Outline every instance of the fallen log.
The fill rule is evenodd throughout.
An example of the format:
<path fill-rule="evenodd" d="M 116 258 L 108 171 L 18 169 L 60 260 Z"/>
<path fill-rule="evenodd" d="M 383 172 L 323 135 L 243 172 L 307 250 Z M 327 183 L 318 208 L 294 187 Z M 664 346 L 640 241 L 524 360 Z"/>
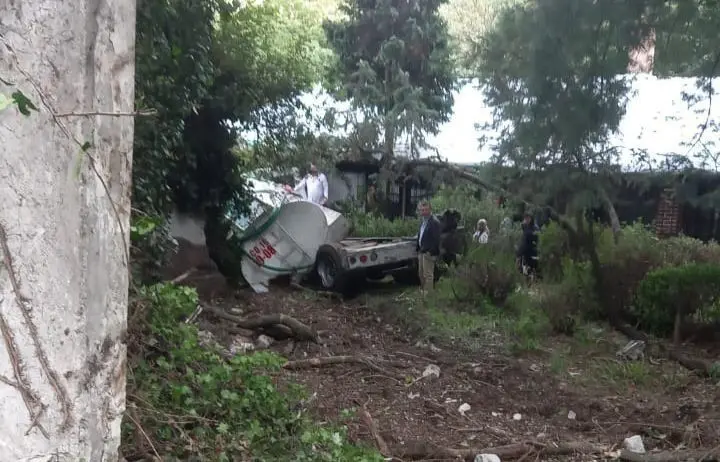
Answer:
<path fill-rule="evenodd" d="M 652 453 L 637 453 L 625 450 L 621 451 L 620 460 L 628 462 L 716 462 L 720 461 L 720 447 L 708 450 L 689 450 L 667 451 Z"/>
<path fill-rule="evenodd" d="M 530 453 L 534 453 L 536 457 L 568 455 L 577 453 L 586 455 L 595 454 L 601 454 L 607 451 L 606 447 L 589 443 L 579 442 L 573 442 L 553 444 L 547 444 L 536 442 L 525 442 L 485 448 L 460 449 L 448 448 L 425 442 L 407 443 L 404 448 L 397 451 L 398 457 L 405 460 L 444 459 L 457 459 L 472 462 L 478 454 L 495 454 L 502 460 L 515 460 L 525 457 Z"/>
<path fill-rule="evenodd" d="M 384 457 L 391 457 L 391 452 L 387 444 L 381 434 L 376 424 L 368 410 L 363 406 L 360 413 L 361 418 L 367 427 L 375 441 L 378 449 Z"/>
<path fill-rule="evenodd" d="M 379 366 L 369 359 L 361 356 L 330 356 L 328 357 L 322 357 L 291 361 L 287 362 L 284 366 L 285 369 L 292 370 L 298 370 L 314 368 L 340 364 L 355 364 L 362 365 L 382 375 L 387 376 L 399 381 L 405 381 L 404 375 L 391 371 Z"/>
<path fill-rule="evenodd" d="M 667 347 L 660 342 L 653 342 L 655 346 L 660 353 L 669 359 L 676 362 L 690 371 L 706 378 L 712 378 L 717 373 L 716 369 L 719 367 L 715 363 L 711 363 L 698 358 L 691 358 L 684 355 L 675 349 Z M 624 323 L 616 323 L 612 325 L 616 330 L 623 334 L 631 340 L 641 340 L 649 342 L 649 337 Z"/>
<path fill-rule="evenodd" d="M 253 318 L 243 318 L 232 315 L 219 308 L 206 306 L 203 310 L 217 317 L 231 322 L 244 329 L 254 330 L 267 328 L 279 325 L 287 327 L 296 339 L 311 341 L 318 344 L 318 335 L 315 330 L 292 317 L 282 314 L 274 314 L 258 316 Z"/>

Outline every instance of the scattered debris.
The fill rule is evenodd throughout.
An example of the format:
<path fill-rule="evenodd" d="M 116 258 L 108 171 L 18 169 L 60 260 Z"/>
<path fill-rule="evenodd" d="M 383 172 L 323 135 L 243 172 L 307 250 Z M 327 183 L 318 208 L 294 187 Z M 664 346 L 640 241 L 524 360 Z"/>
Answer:
<path fill-rule="evenodd" d="M 256 342 L 255 344 L 258 349 L 266 349 L 270 347 L 274 342 L 274 339 L 266 335 L 262 334 L 256 339 Z"/>
<path fill-rule="evenodd" d="M 623 447 L 628 451 L 636 453 L 646 453 L 642 437 L 639 435 L 635 435 L 625 439 L 623 443 Z"/>
<path fill-rule="evenodd" d="M 360 413 L 362 419 L 365 424 L 370 432 L 376 443 L 378 449 L 381 454 L 386 457 L 391 457 L 391 452 L 387 444 L 384 439 L 381 435 L 379 430 L 376 424 L 371 415 L 364 405 Z"/>
<path fill-rule="evenodd" d="M 204 311 L 224 320 L 232 322 L 244 329 L 252 329 L 250 330 L 260 329 L 277 325 L 281 325 L 291 330 L 297 340 L 307 340 L 318 344 L 318 334 L 308 326 L 289 316 L 282 314 L 272 314 L 246 319 L 234 316 L 219 308 L 207 306 L 205 306 Z"/>
<path fill-rule="evenodd" d="M 422 377 L 425 378 L 433 377 L 438 378 L 440 375 L 440 368 L 436 365 L 431 364 L 426 367 L 422 374 Z"/>
<path fill-rule="evenodd" d="M 615 354 L 620 358 L 630 361 L 635 361 L 639 360 L 644 359 L 644 355 L 646 344 L 643 340 L 631 340 L 620 350 Z"/>
<path fill-rule="evenodd" d="M 495 454 L 479 454 L 475 456 L 474 462 L 501 462 L 501 459 Z"/>
<path fill-rule="evenodd" d="M 239 336 L 234 338 L 231 344 L 228 348 L 228 350 L 231 356 L 235 356 L 239 354 L 243 354 L 255 350 L 255 344 L 248 338 Z"/>
<path fill-rule="evenodd" d="M 522 419 L 522 415 L 519 413 L 515 413 L 512 418 L 516 421 L 520 421 Z"/>
<path fill-rule="evenodd" d="M 283 368 L 290 370 L 297 370 L 322 367 L 331 365 L 344 364 L 358 364 L 363 365 L 376 372 L 384 376 L 392 378 L 401 381 L 405 381 L 405 376 L 387 369 L 381 367 L 368 358 L 357 356 L 331 356 L 329 357 L 321 357 L 302 360 L 291 361 L 285 364 Z"/>
<path fill-rule="evenodd" d="M 468 412 L 471 408 L 471 406 L 467 403 L 462 403 L 458 408 L 458 412 L 463 416 L 465 416 L 466 412 Z"/>
<path fill-rule="evenodd" d="M 576 414 L 574 411 L 570 410 L 568 413 L 567 418 L 570 420 L 576 420 L 577 415 Z"/>

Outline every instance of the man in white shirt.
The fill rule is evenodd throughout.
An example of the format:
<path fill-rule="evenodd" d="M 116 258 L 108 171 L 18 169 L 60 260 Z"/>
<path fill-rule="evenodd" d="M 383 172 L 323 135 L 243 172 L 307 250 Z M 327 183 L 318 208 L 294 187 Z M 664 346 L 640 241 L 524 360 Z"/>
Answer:
<path fill-rule="evenodd" d="M 310 167 L 310 173 L 304 177 L 296 187 L 292 188 L 287 185 L 285 187 L 286 191 L 295 193 L 300 195 L 307 200 L 320 205 L 324 206 L 328 199 L 328 182 L 326 176 L 322 173 L 319 172 L 315 164 L 311 162 Z"/>

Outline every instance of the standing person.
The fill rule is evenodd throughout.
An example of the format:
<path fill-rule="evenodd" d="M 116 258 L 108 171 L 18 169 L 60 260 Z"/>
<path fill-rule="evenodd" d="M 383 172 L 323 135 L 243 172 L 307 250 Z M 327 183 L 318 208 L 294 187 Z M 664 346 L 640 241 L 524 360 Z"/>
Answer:
<path fill-rule="evenodd" d="M 537 245 L 538 241 L 538 237 L 537 233 L 539 229 L 536 225 L 533 217 L 530 213 L 525 213 L 523 218 L 522 229 L 522 236 L 520 244 L 518 248 L 517 255 L 518 261 L 523 273 L 527 276 L 534 277 L 537 271 L 538 263 Z"/>
<path fill-rule="evenodd" d="M 295 188 L 291 188 L 289 185 L 285 185 L 285 190 L 288 192 L 293 192 L 300 195 L 308 201 L 324 206 L 327 202 L 328 198 L 328 182 L 325 174 L 318 171 L 317 166 L 311 162 L 309 174 L 302 179 Z"/>
<path fill-rule="evenodd" d="M 480 218 L 476 225 L 476 230 L 473 236 L 473 241 L 482 244 L 487 244 L 489 237 L 489 231 L 486 219 Z"/>
<path fill-rule="evenodd" d="M 422 219 L 419 230 L 417 242 L 418 256 L 418 268 L 421 285 L 421 292 L 424 294 L 433 288 L 434 282 L 434 276 L 435 262 L 440 252 L 441 229 L 441 225 L 439 221 L 432 213 L 431 207 L 428 201 L 424 200 L 419 203 L 418 207 L 419 213 Z"/>

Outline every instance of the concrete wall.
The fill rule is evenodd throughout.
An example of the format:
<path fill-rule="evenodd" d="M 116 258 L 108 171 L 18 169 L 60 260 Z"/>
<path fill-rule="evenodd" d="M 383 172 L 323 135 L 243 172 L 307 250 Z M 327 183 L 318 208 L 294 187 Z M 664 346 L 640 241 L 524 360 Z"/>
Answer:
<path fill-rule="evenodd" d="M 8 0 L 0 8 L 0 77 L 11 86 L 0 83 L 0 93 L 6 96 L 21 90 L 40 110 L 25 118 L 12 106 L 0 112 L 0 256 L 5 265 L 0 271 L 0 372 L 0 414 L 4 420 L 0 434 L 0 461 L 117 461 L 125 401 L 126 350 L 122 337 L 126 327 L 128 287 L 128 258 L 134 91 L 135 0 Z M 91 147 L 85 152 L 80 148 L 87 142 Z M 98 113 L 126 114 L 112 117 Z"/>

